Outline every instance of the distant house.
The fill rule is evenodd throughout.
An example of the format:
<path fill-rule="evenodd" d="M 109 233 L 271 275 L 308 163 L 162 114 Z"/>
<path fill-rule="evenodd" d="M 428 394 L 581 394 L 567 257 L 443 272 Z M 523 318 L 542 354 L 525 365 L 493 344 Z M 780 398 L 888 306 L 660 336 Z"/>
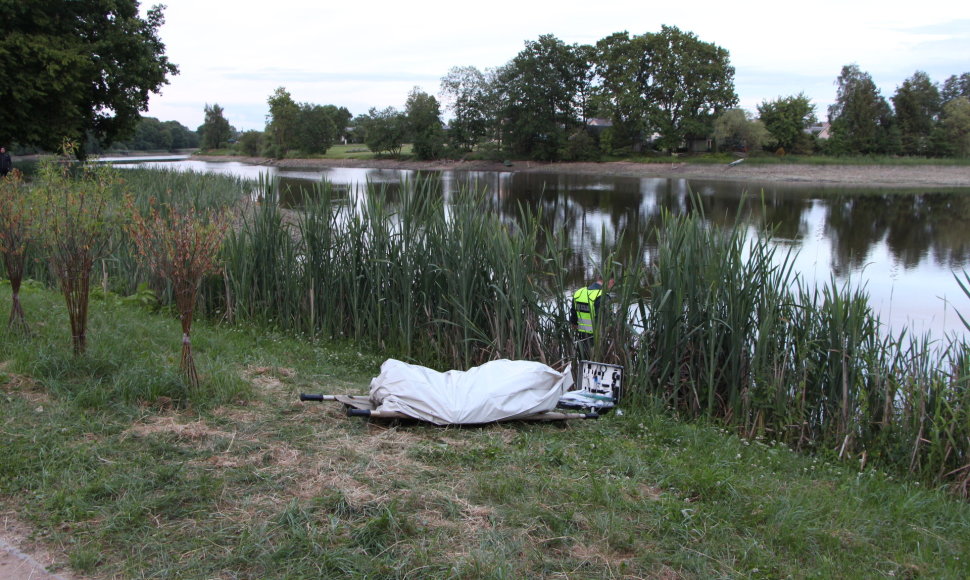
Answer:
<path fill-rule="evenodd" d="M 804 130 L 805 133 L 813 135 L 819 139 L 828 139 L 830 136 L 830 130 L 831 126 L 829 122 L 825 122 L 809 127 Z"/>
<path fill-rule="evenodd" d="M 607 129 L 612 127 L 613 123 L 609 119 L 601 118 L 591 118 L 586 121 L 586 125 L 592 135 L 598 135 Z"/>

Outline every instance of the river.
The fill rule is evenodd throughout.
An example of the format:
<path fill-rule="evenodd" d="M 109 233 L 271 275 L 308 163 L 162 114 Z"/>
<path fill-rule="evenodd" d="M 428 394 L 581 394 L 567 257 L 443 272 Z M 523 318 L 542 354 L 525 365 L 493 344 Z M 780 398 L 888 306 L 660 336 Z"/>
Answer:
<path fill-rule="evenodd" d="M 444 195 L 449 196 L 460 186 L 471 183 L 486 187 L 503 213 L 514 216 L 520 204 L 542 210 L 582 254 L 595 254 L 621 231 L 633 236 L 646 235 L 659 223 L 662 207 L 676 213 L 699 211 L 690 194 L 694 192 L 708 221 L 731 226 L 743 202 L 742 225 L 754 232 L 765 226 L 774 227 L 774 243 L 795 251 L 794 268 L 807 282 L 828 282 L 831 278 L 867 289 L 872 306 L 890 333 L 906 329 L 918 334 L 969 334 L 956 310 L 970 318 L 970 302 L 957 283 L 970 262 L 970 190 L 929 188 L 907 190 L 768 183 L 536 173 L 444 171 L 437 173 Z M 235 162 L 213 162 L 174 157 L 143 161 L 150 165 L 203 172 L 216 172 L 256 178 L 261 174 L 280 179 L 284 190 L 324 179 L 339 187 L 351 188 L 367 182 L 386 185 L 391 193 L 416 177 L 415 171 L 353 168 L 286 169 Z M 129 158 L 111 160 L 119 169 L 145 165 Z"/>

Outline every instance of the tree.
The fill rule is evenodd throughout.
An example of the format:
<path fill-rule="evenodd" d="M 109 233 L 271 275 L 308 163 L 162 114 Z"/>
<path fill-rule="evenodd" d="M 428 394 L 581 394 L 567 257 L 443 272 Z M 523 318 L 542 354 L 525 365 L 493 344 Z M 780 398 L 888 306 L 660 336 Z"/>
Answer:
<path fill-rule="evenodd" d="M 299 115 L 299 107 L 293 100 L 289 92 L 284 87 L 280 87 L 268 99 L 269 109 L 266 132 L 270 137 L 272 149 L 271 156 L 282 158 L 290 149 L 294 148 L 295 137 Z"/>
<path fill-rule="evenodd" d="M 307 154 L 324 154 L 333 145 L 337 131 L 335 123 L 330 110 L 322 106 L 308 103 L 298 104 L 297 120 L 294 128 L 293 147 Z"/>
<path fill-rule="evenodd" d="M 836 101 L 828 110 L 831 127 L 830 149 L 837 154 L 855 154 L 890 153 L 895 150 L 892 111 L 868 73 L 862 72 L 857 65 L 845 65 L 836 81 L 838 87 Z"/>
<path fill-rule="evenodd" d="M 408 133 L 411 139 L 415 155 L 422 160 L 436 159 L 440 156 L 444 143 L 444 134 L 440 117 L 440 107 L 436 98 L 415 87 L 409 94 L 405 106 L 405 112 Z"/>
<path fill-rule="evenodd" d="M 106 254 L 110 240 L 118 221 L 113 209 L 117 201 L 119 180 L 113 169 L 107 165 L 83 165 L 73 172 L 66 158 L 75 155 L 76 145 L 67 142 L 62 148 L 64 159 L 48 158 L 41 163 L 39 179 L 37 186 L 42 200 L 43 216 L 38 222 L 36 232 L 46 247 L 51 269 L 65 298 L 71 329 L 74 356 L 79 356 L 85 353 L 88 307 L 91 273 L 95 261 Z"/>
<path fill-rule="evenodd" d="M 23 278 L 27 261 L 27 252 L 32 240 L 32 228 L 36 215 L 29 189 L 25 187 L 19 170 L 15 170 L 0 180 L 0 251 L 7 277 L 10 281 L 12 298 L 11 311 L 8 320 L 8 327 L 26 332 L 28 328 L 24 312 L 19 297 L 19 293 Z"/>
<path fill-rule="evenodd" d="M 487 136 L 493 117 L 495 91 L 486 74 L 471 66 L 453 68 L 441 80 L 441 95 L 446 103 L 446 107 L 453 115 L 449 125 L 448 140 L 454 148 L 460 151 L 470 151 Z"/>
<path fill-rule="evenodd" d="M 941 99 L 943 104 L 947 103 L 956 98 L 963 97 L 970 99 L 970 72 L 966 72 L 958 76 L 952 75 L 944 81 L 941 93 Z"/>
<path fill-rule="evenodd" d="M 775 150 L 781 148 L 787 151 L 804 151 L 812 138 L 804 132 L 808 127 L 817 122 L 815 107 L 807 96 L 801 93 L 797 95 L 777 99 L 773 101 L 763 101 L 758 107 L 759 117 L 773 140 L 771 144 Z"/>
<path fill-rule="evenodd" d="M 594 68 L 600 83 L 594 96 L 599 111 L 611 119 L 613 147 L 631 147 L 636 151 L 640 150 L 650 132 L 647 95 L 650 76 L 650 57 L 646 44 L 647 36 L 632 37 L 626 32 L 619 32 L 597 41 Z"/>
<path fill-rule="evenodd" d="M 199 147 L 199 134 L 178 122 L 179 121 L 167 121 L 162 123 L 166 127 L 167 127 L 172 138 L 171 146 L 171 150 L 188 149 Z M 234 132 L 234 128 L 230 127 Z"/>
<path fill-rule="evenodd" d="M 224 109 L 217 104 L 210 105 L 206 104 L 203 109 L 205 115 L 203 124 L 198 131 L 201 133 L 200 144 L 203 149 L 219 149 L 225 147 L 233 136 L 235 131 L 224 116 Z"/>
<path fill-rule="evenodd" d="M 647 35 L 646 49 L 650 57 L 650 78 L 647 96 L 650 125 L 661 135 L 657 145 L 666 150 L 676 149 L 692 137 L 706 137 L 712 133 L 714 119 L 724 110 L 735 106 L 738 101 L 733 82 L 735 69 L 731 66 L 728 51 L 712 43 L 701 42 L 692 32 L 683 32 L 676 27 L 662 26 L 661 32 Z"/>
<path fill-rule="evenodd" d="M 242 133 L 239 138 L 237 144 L 244 154 L 251 157 L 255 157 L 260 155 L 263 149 L 264 139 L 264 132 L 255 130 L 250 130 Z"/>
<path fill-rule="evenodd" d="M 149 94 L 158 92 L 179 69 L 165 57 L 165 47 L 157 33 L 164 20 L 161 6 L 152 7 L 143 20 L 139 15 L 139 2 L 135 0 L 26 0 L 19 2 L 5 2 L 0 21 L 0 61 L 5 63 L 0 80 L 0 94 L 4 97 L 0 111 L 0 142 L 13 142 L 57 151 L 63 137 L 82 143 L 89 133 L 105 144 L 124 139 L 134 128 L 141 111 L 147 110 Z M 83 156 L 84 152 L 79 150 L 74 153 Z"/>
<path fill-rule="evenodd" d="M 582 83 L 587 77 L 588 64 L 576 45 L 568 46 L 552 35 L 543 35 L 536 41 L 525 42 L 525 47 L 500 73 L 500 81 L 503 93 L 502 112 L 503 125 L 502 134 L 503 142 L 512 153 L 540 160 L 557 160 L 570 135 L 578 128 L 582 128 L 581 107 L 583 90 Z"/>
<path fill-rule="evenodd" d="M 404 115 L 392 107 L 381 110 L 372 107 L 367 114 L 359 119 L 359 125 L 363 128 L 365 144 L 374 152 L 380 155 L 385 152 L 394 155 L 400 154 L 406 135 L 406 119 Z"/>
<path fill-rule="evenodd" d="M 719 150 L 744 151 L 759 150 L 768 139 L 768 133 L 762 121 L 752 119 L 750 114 L 742 109 L 729 109 L 717 118 L 714 124 L 714 136 Z"/>
<path fill-rule="evenodd" d="M 899 132 L 901 149 L 905 155 L 924 155 L 929 152 L 931 134 L 938 121 L 941 110 L 941 99 L 939 90 L 926 73 L 917 70 L 912 77 L 906 80 L 898 88 L 892 100 Z"/>
<path fill-rule="evenodd" d="M 950 100 L 943 108 L 941 127 L 942 133 L 948 150 L 952 155 L 960 157 L 970 157 L 970 98 L 961 96 Z"/>
<path fill-rule="evenodd" d="M 596 98 L 599 107 L 611 116 L 617 138 L 637 146 L 648 134 L 659 133 L 658 146 L 667 150 L 673 150 L 682 146 L 692 137 L 707 137 L 712 133 L 714 119 L 725 110 L 735 106 L 738 100 L 733 83 L 735 69 L 731 65 L 728 51 L 711 43 L 702 42 L 693 33 L 680 31 L 677 27 L 663 26 L 660 32 L 631 37 L 625 32 L 612 35 L 597 43 L 596 58 L 597 73 L 602 82 Z"/>
<path fill-rule="evenodd" d="M 158 150 L 170 150 L 172 146 L 172 134 L 170 128 L 154 117 L 141 118 L 137 124 L 132 137 L 128 142 L 128 148 L 139 151 Z"/>
<path fill-rule="evenodd" d="M 151 270 L 171 283 L 183 331 L 180 370 L 191 388 L 199 387 L 199 379 L 191 349 L 191 328 L 198 289 L 204 276 L 217 269 L 217 257 L 229 223 L 228 215 L 200 213 L 193 208 L 158 207 L 151 203 L 146 217 L 136 209 L 133 200 L 129 198 L 128 205 L 131 216 L 129 230 L 137 247 L 140 261 L 146 263 Z"/>

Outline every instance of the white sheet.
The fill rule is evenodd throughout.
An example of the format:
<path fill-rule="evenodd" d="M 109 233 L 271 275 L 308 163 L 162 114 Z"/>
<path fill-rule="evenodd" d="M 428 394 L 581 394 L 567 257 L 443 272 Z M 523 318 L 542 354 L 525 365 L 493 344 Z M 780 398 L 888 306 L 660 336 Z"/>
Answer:
<path fill-rule="evenodd" d="M 465 371 L 451 370 L 443 373 L 421 366 L 408 364 L 394 359 L 388 359 L 382 364 L 380 375 L 371 381 L 370 396 L 379 411 L 393 411 L 436 424 L 476 424 L 523 417 L 554 409 L 560 398 L 573 384 L 571 371 L 560 372 L 544 364 L 530 361 L 495 360 Z"/>

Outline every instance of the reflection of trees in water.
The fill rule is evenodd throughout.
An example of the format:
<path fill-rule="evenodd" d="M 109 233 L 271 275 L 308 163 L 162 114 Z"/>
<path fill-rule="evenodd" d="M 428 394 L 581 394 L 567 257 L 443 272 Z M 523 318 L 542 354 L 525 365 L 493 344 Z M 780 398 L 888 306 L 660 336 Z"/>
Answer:
<path fill-rule="evenodd" d="M 812 232 L 819 231 L 830 241 L 832 272 L 841 277 L 864 266 L 878 246 L 884 243 L 893 259 L 906 268 L 913 268 L 930 258 L 941 267 L 960 268 L 970 262 L 970 231 L 965 222 L 970 213 L 970 197 L 963 193 L 888 193 L 811 185 L 773 185 L 753 190 L 750 183 L 723 181 L 687 181 L 683 179 L 640 178 L 530 173 L 430 173 L 422 175 L 392 171 L 368 173 L 368 182 L 382 192 L 387 203 L 400 203 L 403 193 L 401 178 L 437 180 L 445 197 L 460 191 L 485 190 L 494 201 L 494 209 L 509 222 L 518 219 L 522 207 L 539 217 L 544 228 L 558 239 L 566 238 L 574 251 L 567 264 L 571 278 L 577 282 L 588 277 L 590 268 L 612 250 L 621 263 L 648 259 L 665 209 L 675 215 L 688 215 L 701 210 L 712 225 L 729 228 L 737 222 L 756 231 L 772 230 L 774 236 L 797 248 L 813 243 Z M 305 194 L 312 194 L 314 181 L 281 178 L 281 203 L 295 208 Z M 336 184 L 332 188 L 337 196 L 350 196 L 356 185 Z"/>
<path fill-rule="evenodd" d="M 884 243 L 895 261 L 908 269 L 916 267 L 929 256 L 942 267 L 957 268 L 965 266 L 970 256 L 970 231 L 965 224 L 970 212 L 970 199 L 965 195 L 942 193 L 923 193 L 919 194 L 865 194 L 835 197 L 829 201 L 826 219 L 826 233 L 832 242 L 833 252 L 833 270 L 840 275 L 863 266 L 876 245 Z"/>

